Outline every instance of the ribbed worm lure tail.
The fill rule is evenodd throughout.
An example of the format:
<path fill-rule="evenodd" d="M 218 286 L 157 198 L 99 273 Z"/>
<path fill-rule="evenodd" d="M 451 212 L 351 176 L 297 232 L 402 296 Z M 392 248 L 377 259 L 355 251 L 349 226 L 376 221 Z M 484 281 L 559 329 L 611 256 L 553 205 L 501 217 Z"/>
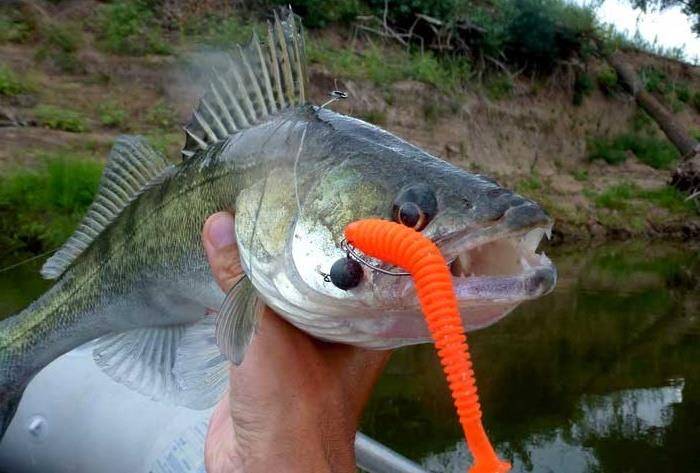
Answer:
<path fill-rule="evenodd" d="M 510 464 L 498 458 L 486 434 L 481 421 L 481 411 L 471 361 L 448 265 L 437 247 L 432 241 L 413 229 L 397 223 L 379 219 L 367 219 L 351 223 L 345 229 L 345 236 L 349 243 L 366 254 L 402 268 L 409 272 L 414 280 L 420 304 L 448 382 L 467 444 L 475 461 L 469 473 L 498 473 L 510 471 Z"/>

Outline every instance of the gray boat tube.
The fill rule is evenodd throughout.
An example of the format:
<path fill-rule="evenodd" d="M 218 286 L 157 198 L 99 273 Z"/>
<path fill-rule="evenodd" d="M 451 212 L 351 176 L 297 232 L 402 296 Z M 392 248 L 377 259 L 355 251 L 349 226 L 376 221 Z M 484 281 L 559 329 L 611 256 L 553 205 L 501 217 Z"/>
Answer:
<path fill-rule="evenodd" d="M 93 473 L 97 471 L 104 473 L 204 473 L 203 452 L 208 423 L 212 409 L 199 411 L 151 400 L 115 382 L 95 365 L 92 358 L 92 348 L 89 344 L 72 351 L 55 360 L 37 375 L 28 386 L 13 420 L 0 444 L 0 472 L 27 473 Z M 355 441 L 357 466 L 370 473 L 426 473 L 419 466 L 359 432 Z"/>

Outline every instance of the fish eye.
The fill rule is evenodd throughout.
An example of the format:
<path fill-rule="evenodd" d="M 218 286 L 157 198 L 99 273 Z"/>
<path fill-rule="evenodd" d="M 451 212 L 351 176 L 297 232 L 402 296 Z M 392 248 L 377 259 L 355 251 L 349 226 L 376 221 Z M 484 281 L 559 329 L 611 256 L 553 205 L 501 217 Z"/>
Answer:
<path fill-rule="evenodd" d="M 392 210 L 392 214 L 394 221 L 419 231 L 423 229 L 430 222 L 437 212 L 437 201 L 433 192 L 426 184 L 417 184 L 403 189 L 394 201 Z"/>

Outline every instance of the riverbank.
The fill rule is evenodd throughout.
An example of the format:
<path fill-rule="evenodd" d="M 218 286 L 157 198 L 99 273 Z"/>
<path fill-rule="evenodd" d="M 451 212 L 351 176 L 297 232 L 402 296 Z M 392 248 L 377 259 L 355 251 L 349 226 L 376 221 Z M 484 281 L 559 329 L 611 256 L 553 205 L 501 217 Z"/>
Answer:
<path fill-rule="evenodd" d="M 591 56 L 585 64 L 559 68 L 547 77 L 513 73 L 475 75 L 466 63 L 437 61 L 433 56 L 409 53 L 392 45 L 353 41 L 350 30 L 330 27 L 308 33 L 312 103 L 321 104 L 335 87 L 348 92 L 350 99 L 331 105 L 334 109 L 370 121 L 467 170 L 483 173 L 541 203 L 555 219 L 554 243 L 636 238 L 700 241 L 700 215 L 696 205 L 667 185 L 678 156 L 655 124 L 639 110 L 601 61 Z M 24 37 L 18 18 L 2 17 L 4 24 L 15 25 L 0 36 L 0 259 L 7 261 L 51 250 L 65 241 L 92 198 L 104 160 L 115 137 L 124 133 L 143 134 L 175 161 L 185 137 L 180 128 L 189 118 L 197 98 L 196 67 L 203 43 L 244 37 L 252 28 L 239 22 L 225 30 L 201 30 L 169 44 L 168 37 L 152 38 L 147 51 L 132 51 L 115 36 L 110 44 L 83 20 L 89 12 L 102 8 L 97 2 L 82 0 L 44 6 L 54 28 Z M 694 101 L 700 94 L 700 68 L 654 55 L 628 51 L 627 60 L 644 73 L 645 85 L 672 105 L 677 118 L 686 128 L 700 132 L 700 111 Z"/>

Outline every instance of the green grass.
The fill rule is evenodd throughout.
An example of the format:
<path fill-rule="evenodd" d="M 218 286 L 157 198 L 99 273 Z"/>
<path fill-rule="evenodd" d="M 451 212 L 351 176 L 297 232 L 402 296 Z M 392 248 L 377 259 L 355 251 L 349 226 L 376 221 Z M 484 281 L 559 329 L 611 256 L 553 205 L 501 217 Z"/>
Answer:
<path fill-rule="evenodd" d="M 574 179 L 580 182 L 583 182 L 588 181 L 589 177 L 588 171 L 586 170 L 576 170 L 572 172 Z"/>
<path fill-rule="evenodd" d="M 504 74 L 491 74 L 485 82 L 485 89 L 488 97 L 493 100 L 501 100 L 507 98 L 512 94 L 514 85 L 511 79 Z"/>
<path fill-rule="evenodd" d="M 588 145 L 590 161 L 600 159 L 612 165 L 620 164 L 627 159 L 627 152 L 632 152 L 642 162 L 656 169 L 670 169 L 679 157 L 678 151 L 666 140 L 639 133 L 624 133 L 611 138 L 596 138 L 589 140 Z"/>
<path fill-rule="evenodd" d="M 382 110 L 372 109 L 359 114 L 359 118 L 367 122 L 377 125 L 381 126 L 386 125 L 387 119 L 386 112 Z"/>
<path fill-rule="evenodd" d="M 5 250 L 26 250 L 36 252 L 52 249 L 63 243 L 70 235 L 92 200 L 100 178 L 102 165 L 84 155 L 78 157 L 73 153 L 61 152 L 40 156 L 43 164 L 36 169 L 17 168 L 4 173 L 0 178 L 0 246 Z"/>
<path fill-rule="evenodd" d="M 41 125 L 53 129 L 79 133 L 89 130 L 85 117 L 80 113 L 76 111 L 49 105 L 41 105 L 35 108 L 35 116 Z"/>
<path fill-rule="evenodd" d="M 590 161 L 598 160 L 602 160 L 609 164 L 614 165 L 620 164 L 628 158 L 624 148 L 620 148 L 618 142 L 604 138 L 592 138 L 587 142 L 588 153 L 588 157 Z"/>
<path fill-rule="evenodd" d="M 262 23 L 246 21 L 235 16 L 225 15 L 206 14 L 202 16 L 196 16 L 185 20 L 181 30 L 184 38 L 189 41 L 212 46 L 229 47 L 236 44 L 245 44 L 252 36 L 255 31 L 259 37 L 265 38 L 267 33 L 266 29 Z"/>
<path fill-rule="evenodd" d="M 128 0 L 100 6 L 97 15 L 99 46 L 109 52 L 117 54 L 139 56 L 151 54 L 170 54 L 172 50 L 168 43 L 163 37 L 163 30 L 157 22 L 152 8 L 146 0 Z"/>
<path fill-rule="evenodd" d="M 23 43 L 29 40 L 33 31 L 33 27 L 23 19 L 18 10 L 7 10 L 3 7 L 0 11 L 0 43 Z"/>
<path fill-rule="evenodd" d="M 147 112 L 145 118 L 148 125 L 161 130 L 171 130 L 177 126 L 177 115 L 170 105 L 169 105 L 164 101 L 160 101 Z"/>
<path fill-rule="evenodd" d="M 309 61 L 322 64 L 329 68 L 333 74 L 339 77 L 353 79 L 368 79 L 379 86 L 386 87 L 395 81 L 411 79 L 429 84 L 446 93 L 453 92 L 459 89 L 471 76 L 471 68 L 469 62 L 462 58 L 453 58 L 439 59 L 432 53 L 407 52 L 399 49 L 389 48 L 369 47 L 361 51 L 352 50 L 348 48 L 337 49 L 321 41 L 309 40 L 307 44 Z"/>
<path fill-rule="evenodd" d="M 127 111 L 123 109 L 113 100 L 109 100 L 100 104 L 97 109 L 100 122 L 103 126 L 117 128 L 122 127 L 125 123 L 128 115 Z"/>
<path fill-rule="evenodd" d="M 77 57 L 77 53 L 83 42 L 82 32 L 78 26 L 70 23 L 64 24 L 50 22 L 42 25 L 39 29 L 41 40 L 39 48 L 37 49 L 36 56 L 39 60 L 49 59 L 58 67 L 63 71 L 69 73 L 80 73 L 84 72 L 84 66 Z"/>
<path fill-rule="evenodd" d="M 9 96 L 14 96 L 33 91 L 33 86 L 26 80 L 28 79 L 19 76 L 9 68 L 7 66 L 0 64 L 0 95 Z"/>
<path fill-rule="evenodd" d="M 685 200 L 686 195 L 671 186 L 666 186 L 661 188 L 649 190 L 642 189 L 630 183 L 623 183 L 607 188 L 602 193 L 593 194 L 593 199 L 596 206 L 600 208 L 604 208 L 614 210 L 636 210 L 643 213 L 649 207 L 645 203 L 664 208 L 673 213 L 686 213 L 691 214 L 697 212 L 695 205 L 691 202 Z"/>
<path fill-rule="evenodd" d="M 528 178 L 521 180 L 517 185 L 517 191 L 526 193 L 531 192 L 539 190 L 543 187 L 542 183 L 540 179 L 537 175 L 533 175 Z"/>
<path fill-rule="evenodd" d="M 597 75 L 596 79 L 598 86 L 602 92 L 606 95 L 611 95 L 615 90 L 618 84 L 618 77 L 616 71 L 612 68 L 606 66 L 599 71 Z"/>

